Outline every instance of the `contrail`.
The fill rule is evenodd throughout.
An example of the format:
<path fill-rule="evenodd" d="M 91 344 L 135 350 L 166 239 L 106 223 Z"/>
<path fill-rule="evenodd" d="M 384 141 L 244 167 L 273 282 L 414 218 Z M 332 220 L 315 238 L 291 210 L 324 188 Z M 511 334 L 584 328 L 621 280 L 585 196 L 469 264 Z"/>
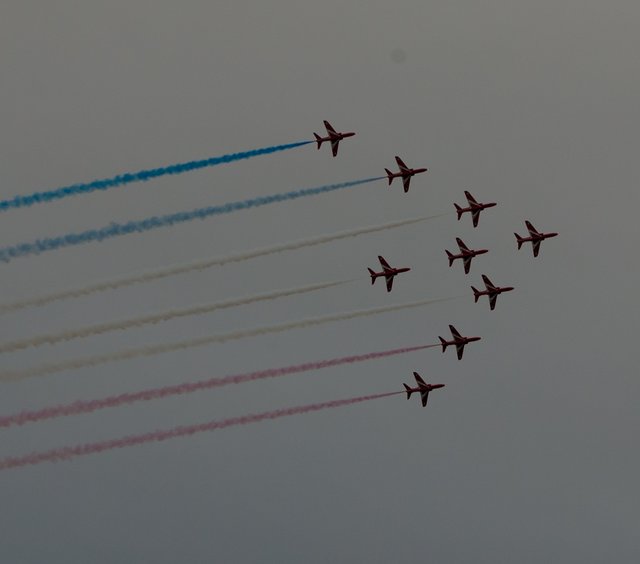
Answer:
<path fill-rule="evenodd" d="M 37 376 L 50 374 L 62 371 L 97 366 L 103 364 L 181 350 L 239 339 L 325 324 L 330 322 L 347 320 L 389 312 L 413 308 L 450 300 L 458 298 L 448 297 L 400 304 L 319 317 L 272 326 L 263 327 L 223 334 L 164 344 L 141 347 L 108 354 L 88 357 L 57 363 L 47 364 L 24 370 L 0 373 L 0 381 L 15 381 Z"/>
<path fill-rule="evenodd" d="M 382 179 L 384 177 L 374 177 L 365 179 L 356 180 L 303 189 L 214 206 L 204 207 L 189 211 L 151 217 L 141 220 L 136 220 L 125 223 L 112 223 L 99 229 L 93 229 L 77 233 L 70 233 L 62 236 L 39 239 L 33 242 L 0 248 L 0 260 L 6 262 L 22 257 L 60 249 L 65 247 L 94 242 L 101 242 L 108 239 L 133 233 L 142 233 L 154 229 L 172 226 L 177 224 L 266 205 L 329 192 L 356 186 Z"/>
<path fill-rule="evenodd" d="M 165 430 L 159 430 L 147 433 L 127 436 L 115 439 L 77 445 L 38 452 L 22 456 L 0 459 L 0 470 L 4 470 L 48 462 L 59 462 L 86 455 L 99 453 L 109 450 L 130 447 L 150 442 L 158 442 L 180 437 L 190 436 L 201 432 L 218 430 L 240 425 L 244 425 L 291 416 L 346 406 L 368 401 L 392 396 L 405 393 L 402 391 L 355 397 L 275 410 L 259 413 L 185 426 L 180 426 Z"/>
<path fill-rule="evenodd" d="M 0 200 L 0 212 L 12 209 L 31 206 L 35 204 L 45 203 L 72 196 L 89 193 L 98 190 L 105 190 L 131 183 L 145 181 L 167 175 L 173 175 L 208 167 L 277 152 L 288 150 L 308 144 L 313 141 L 303 141 L 293 143 L 273 146 L 247 151 L 229 154 L 211 158 L 181 163 L 159 168 L 144 170 L 132 173 L 126 173 L 111 178 L 96 180 L 90 182 L 71 185 L 43 192 L 38 192 L 24 196 L 18 196 L 5 200 Z"/>
<path fill-rule="evenodd" d="M 168 277 L 192 272 L 201 271 L 217 266 L 244 261 L 260 257 L 322 244 L 343 239 L 400 227 L 451 214 L 446 213 L 409 219 L 345 231 L 256 250 L 238 254 L 185 264 L 100 283 L 71 290 L 54 293 L 0 305 L 0 313 L 16 311 L 30 307 L 42 306 L 56 301 L 83 297 L 98 293 L 162 279 Z"/>
<path fill-rule="evenodd" d="M 158 314 L 144 316 L 113 322 L 94 325 L 79 329 L 42 335 L 27 339 L 0 344 L 0 353 L 14 352 L 23 349 L 47 344 L 51 345 L 61 342 L 98 335 L 114 331 L 142 327 L 146 325 L 164 322 L 178 318 L 209 313 L 221 309 L 226 309 L 262 301 L 267 301 L 299 294 L 307 293 L 348 283 L 351 280 L 344 280 L 317 284 L 267 293 L 215 303 L 203 304 L 189 308 L 169 310 Z"/>
<path fill-rule="evenodd" d="M 0 417 L 0 427 L 8 427 L 60 417 L 84 414 L 107 408 L 111 408 L 138 402 L 165 398 L 230 385 L 318 370 L 326 368 L 350 364 L 414 352 L 440 346 L 439 344 L 429 344 L 374 352 L 288 366 L 268 369 L 222 377 L 214 377 L 203 380 L 111 396 L 99 399 L 84 401 L 78 401 L 68 404 L 53 406 L 31 411 L 24 411 L 11 415 Z"/>

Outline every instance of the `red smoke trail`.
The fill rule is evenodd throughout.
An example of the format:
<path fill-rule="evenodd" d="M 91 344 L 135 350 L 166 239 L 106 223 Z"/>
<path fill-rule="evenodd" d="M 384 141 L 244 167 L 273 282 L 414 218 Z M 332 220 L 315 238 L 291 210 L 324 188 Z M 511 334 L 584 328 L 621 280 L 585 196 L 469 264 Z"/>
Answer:
<path fill-rule="evenodd" d="M 77 401 L 69 404 L 54 406 L 32 411 L 25 411 L 12 415 L 0 417 L 0 427 L 6 427 L 58 417 L 87 413 L 102 409 L 138 402 L 164 398 L 170 396 L 196 392 L 196 391 L 268 378 L 278 377 L 296 373 L 304 372 L 403 354 L 439 346 L 432 344 L 401 348 L 325 360 L 278 368 L 274 368 L 247 373 L 217 378 L 210 378 L 205 380 L 117 395 L 104 398 L 86 401 Z"/>
<path fill-rule="evenodd" d="M 222 429 L 233 426 L 251 424 L 263 421 L 345 406 L 404 393 L 404 391 L 398 391 L 379 394 L 356 397 L 276 410 L 255 414 L 185 426 L 181 426 L 166 430 L 155 431 L 143 434 L 126 436 L 121 438 L 37 452 L 23 456 L 0 459 L 0 470 L 38 464 L 45 462 L 54 462 L 66 460 L 79 456 L 94 454 L 113 449 L 129 447 L 149 442 L 157 442 L 179 437 L 189 436 L 197 433 Z"/>

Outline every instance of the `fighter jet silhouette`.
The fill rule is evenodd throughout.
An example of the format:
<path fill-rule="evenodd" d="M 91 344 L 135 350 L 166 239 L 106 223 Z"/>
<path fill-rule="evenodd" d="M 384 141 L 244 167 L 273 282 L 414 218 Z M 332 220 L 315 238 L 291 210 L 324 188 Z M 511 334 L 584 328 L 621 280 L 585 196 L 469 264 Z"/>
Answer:
<path fill-rule="evenodd" d="M 448 341 L 444 339 L 445 338 L 438 336 L 442 346 L 442 352 L 444 353 L 448 345 L 455 345 L 458 359 L 461 360 L 463 355 L 464 347 L 469 343 L 476 341 L 481 340 L 481 337 L 463 337 L 456 329 L 453 325 L 449 325 L 449 326 L 453 339 L 454 340 Z"/>
<path fill-rule="evenodd" d="M 526 220 L 525 223 L 529 233 L 529 237 L 522 237 L 515 233 L 514 234 L 517 240 L 518 248 L 519 250 L 524 242 L 532 242 L 533 257 L 537 257 L 540 249 L 540 245 L 543 240 L 557 236 L 559 234 L 555 232 L 542 233 L 537 231 L 530 221 Z"/>
<path fill-rule="evenodd" d="M 477 250 L 469 249 L 460 238 L 455 238 L 460 250 L 460 253 L 455 255 L 447 250 L 445 250 L 449 260 L 449 267 L 451 267 L 456 259 L 462 259 L 464 266 L 464 270 L 465 274 L 468 274 L 470 270 L 471 260 L 476 256 L 487 253 L 489 249 L 481 249 Z"/>
<path fill-rule="evenodd" d="M 483 274 L 482 278 L 485 284 L 486 290 L 481 291 L 472 286 L 472 288 L 474 295 L 474 301 L 477 302 L 480 296 L 485 295 L 489 296 L 490 309 L 494 310 L 496 304 L 497 296 L 504 292 L 510 291 L 514 289 L 514 287 L 500 287 L 496 286 L 491 282 L 487 276 Z"/>
<path fill-rule="evenodd" d="M 433 390 L 441 388 L 445 386 L 444 384 L 427 384 L 421 377 L 417 372 L 413 372 L 417 385 L 416 387 L 411 387 L 405 383 L 403 385 L 405 389 L 407 396 L 408 400 L 413 392 L 419 392 L 421 397 L 422 406 L 425 407 L 427 404 L 429 393 Z"/>
<path fill-rule="evenodd" d="M 425 168 L 418 168 L 416 169 L 407 167 L 407 166 L 399 156 L 394 156 L 400 172 L 394 173 L 385 167 L 385 169 L 390 186 L 394 178 L 402 178 L 403 185 L 405 193 L 409 191 L 410 181 L 415 174 L 425 172 L 429 169 Z"/>
<path fill-rule="evenodd" d="M 464 191 L 465 195 L 470 206 L 463 208 L 456 203 L 454 203 L 457 213 L 457 219 L 460 220 L 463 214 L 470 211 L 472 217 L 473 227 L 477 227 L 480 213 L 484 209 L 496 206 L 497 204 L 492 202 L 490 203 L 478 203 L 475 199 L 468 191 Z"/>
<path fill-rule="evenodd" d="M 406 272 L 412 270 L 408 267 L 398 268 L 391 267 L 388 263 L 382 256 L 378 256 L 379 261 L 382 267 L 382 272 L 375 272 L 370 268 L 367 269 L 371 277 L 371 282 L 373 285 L 378 277 L 385 277 L 387 290 L 389 293 L 391 290 L 393 285 L 393 281 L 395 276 L 400 273 Z"/>
<path fill-rule="evenodd" d="M 324 120 L 324 125 L 326 129 L 327 133 L 327 137 L 322 137 L 314 132 L 314 134 L 317 144 L 317 148 L 319 149 L 324 141 L 328 141 L 331 143 L 332 153 L 335 158 L 337 155 L 339 146 L 339 142 L 345 138 L 350 137 L 356 134 L 353 132 L 337 132 L 331 125 L 328 121 Z"/>

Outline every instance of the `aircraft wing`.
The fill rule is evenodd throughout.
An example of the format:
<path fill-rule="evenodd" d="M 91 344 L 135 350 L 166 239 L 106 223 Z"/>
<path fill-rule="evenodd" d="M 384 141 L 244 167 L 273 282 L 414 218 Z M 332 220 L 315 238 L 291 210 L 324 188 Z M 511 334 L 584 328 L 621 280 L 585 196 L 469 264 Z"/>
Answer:
<path fill-rule="evenodd" d="M 540 240 L 536 240 L 532 242 L 533 256 L 536 257 L 538 256 L 540 248 L 541 241 Z"/>
<path fill-rule="evenodd" d="M 483 280 L 487 289 L 494 289 L 495 287 L 488 277 L 487 276 L 483 274 L 482 277 Z"/>
<path fill-rule="evenodd" d="M 475 210 L 477 211 L 472 211 L 473 226 L 476 227 L 478 226 L 479 217 L 480 213 L 480 210 Z"/>
<path fill-rule="evenodd" d="M 385 277 L 386 281 L 387 292 L 391 292 L 393 284 L 394 276 L 395 275 L 388 275 Z"/>
<path fill-rule="evenodd" d="M 334 157 L 337 156 L 339 144 L 339 140 L 332 140 L 331 143 L 332 152 Z"/>
<path fill-rule="evenodd" d="M 324 120 L 324 125 L 327 131 L 327 133 L 332 134 L 332 133 L 334 134 L 338 133 L 336 131 L 331 125 L 328 121 Z"/>
<path fill-rule="evenodd" d="M 453 325 L 449 325 L 450 331 L 453 337 L 456 338 L 461 338 L 461 335 Z"/>
<path fill-rule="evenodd" d="M 463 242 L 461 238 L 456 238 L 456 241 L 461 251 L 467 251 L 469 250 L 465 243 Z"/>
<path fill-rule="evenodd" d="M 465 195 L 469 204 L 477 204 L 477 202 L 473 196 L 468 191 L 464 191 Z"/>
<path fill-rule="evenodd" d="M 492 294 L 489 296 L 490 308 L 492 310 L 496 309 L 495 308 L 496 303 L 497 299 L 497 294 Z"/>
<path fill-rule="evenodd" d="M 466 345 L 462 344 L 457 344 L 456 346 L 457 356 L 458 360 L 461 360 L 463 356 L 464 346 Z"/>
<path fill-rule="evenodd" d="M 463 257 L 464 269 L 465 274 L 468 274 L 470 270 L 470 268 L 472 257 L 466 256 L 468 257 Z"/>
<path fill-rule="evenodd" d="M 409 170 L 409 169 L 402 159 L 398 156 L 395 156 L 395 158 L 396 162 L 400 169 L 400 170 L 404 172 Z"/>
<path fill-rule="evenodd" d="M 403 183 L 404 191 L 406 194 L 409 190 L 411 177 L 410 176 L 407 176 L 403 177 Z"/>
<path fill-rule="evenodd" d="M 391 269 L 391 268 L 387 261 L 382 256 L 378 256 L 379 261 L 383 269 Z"/>
<path fill-rule="evenodd" d="M 525 223 L 528 230 L 531 236 L 538 235 L 539 235 L 539 233 L 536 229 L 531 223 L 530 221 L 526 220 Z"/>
<path fill-rule="evenodd" d="M 413 372 L 415 379 L 418 384 L 418 385 L 422 385 L 426 386 L 426 383 L 422 378 L 417 372 Z"/>
<path fill-rule="evenodd" d="M 428 400 L 429 392 L 427 391 L 421 391 L 421 395 L 422 405 L 424 407 L 426 407 Z"/>

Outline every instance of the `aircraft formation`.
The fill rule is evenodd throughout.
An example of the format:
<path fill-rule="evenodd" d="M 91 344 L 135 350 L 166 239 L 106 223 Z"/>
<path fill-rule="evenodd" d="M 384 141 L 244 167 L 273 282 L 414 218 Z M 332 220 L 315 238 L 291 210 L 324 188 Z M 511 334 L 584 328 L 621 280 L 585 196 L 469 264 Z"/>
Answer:
<path fill-rule="evenodd" d="M 480 214 L 483 210 L 497 206 L 496 202 L 480 202 L 468 191 L 464 191 L 467 202 L 466 207 L 453 203 L 459 221 L 466 212 L 470 214 L 474 228 L 478 227 Z M 465 274 L 469 274 L 473 257 L 488 253 L 489 249 L 470 249 L 461 238 L 457 236 L 458 254 L 445 249 L 450 268 L 458 258 L 463 264 Z M 490 310 L 494 311 L 499 294 L 514 290 L 513 286 L 499 286 L 493 283 L 485 273 L 481 275 L 485 290 L 480 290 L 471 285 L 475 304 L 483 295 L 488 297 Z M 557 232 L 538 232 L 530 221 L 525 221 L 529 236 L 524 237 L 514 232 L 518 251 L 525 242 L 531 242 L 534 257 L 538 257 L 542 240 L 558 236 Z M 394 279 L 398 274 L 410 271 L 409 267 L 392 267 L 383 256 L 377 256 L 383 271 L 377 272 L 368 267 L 372 286 L 378 277 L 385 277 L 387 293 L 392 291 Z M 400 171 L 395 173 L 385 167 L 389 186 L 395 178 L 401 178 L 405 194 L 409 191 L 411 178 L 415 175 L 429 170 L 425 168 L 411 168 L 397 155 L 395 159 Z M 439 337 L 443 353 L 449 345 L 455 346 L 458 360 L 462 359 L 465 345 L 482 339 L 478 337 L 463 337 L 453 325 L 449 325 L 452 341 Z M 416 383 L 415 388 L 403 383 L 408 400 L 414 392 L 419 392 L 423 408 L 426 406 L 430 391 L 444 387 L 444 384 L 428 384 L 417 372 L 413 372 Z M 337 156 L 338 144 L 344 138 L 355 135 L 355 133 L 337 133 L 328 121 L 324 121 L 328 136 L 323 138 L 314 133 L 319 149 L 323 141 L 331 140 L 333 156 Z"/>
<path fill-rule="evenodd" d="M 466 345 L 482 340 L 480 336 L 464 336 L 453 324 L 449 324 L 450 338 L 439 336 L 439 343 L 394 349 L 288 366 L 191 383 L 150 389 L 142 393 L 118 394 L 105 398 L 52 407 L 0 417 L 0 427 L 56 417 L 83 413 L 145 400 L 192 392 L 198 390 L 390 356 L 440 346 L 444 354 L 448 347 L 455 348 L 457 360 L 462 360 Z M 384 168 L 386 175 L 283 193 L 121 224 L 112 223 L 106 228 L 45 239 L 0 250 L 0 259 L 6 262 L 10 259 L 119 235 L 142 232 L 149 229 L 255 207 L 386 179 L 390 188 L 396 178 L 401 180 L 404 193 L 409 193 L 412 177 L 429 171 L 426 167 L 412 168 L 396 155 L 397 172 Z M 182 427 L 114 440 L 32 454 L 21 457 L 0 459 L 0 470 L 50 460 L 57 460 L 199 432 L 315 411 L 403 393 L 409 400 L 414 393 L 418 395 L 422 406 L 426 408 L 430 392 L 446 387 L 441 383 L 428 383 L 417 371 L 413 371 L 415 385 L 403 384 L 404 390 L 301 406 L 224 420 L 216 420 L 189 428 Z M 295 329 L 417 306 L 442 300 L 435 299 L 336 314 L 230 333 L 120 351 L 108 355 L 89 356 L 14 372 L 0 372 L 0 381 L 17 380 L 132 358 L 142 357 L 237 339 Z M 8 304 L 0 305 L 0 313 L 151 281 L 177 274 L 319 244 L 343 238 L 397 227 L 426 219 L 415 218 L 310 239 L 187 265 L 173 266 L 160 270 Z M 0 344 L 0 354 L 38 346 L 154 324 L 189 315 L 201 315 L 215 310 L 314 291 L 346 283 L 342 281 L 324 283 L 196 306 L 80 328 Z M 131 173 L 0 201 L 0 211 L 29 206 L 159 177 L 287 150 L 314 143 L 308 139 L 300 142 L 278 145 Z M 410 266 L 392 266 L 383 256 L 377 255 L 380 271 L 367 267 L 372 287 L 378 278 L 384 278 L 387 293 L 392 292 L 397 275 L 412 271 Z M 457 252 L 444 249 L 450 268 L 460 259 L 465 275 L 470 273 L 473 259 L 490 251 L 469 247 L 461 237 L 456 237 Z M 469 191 L 465 191 L 466 207 L 453 202 L 458 222 L 468 213 L 474 229 L 478 227 L 481 212 L 499 204 L 478 201 Z M 486 274 L 481 274 L 484 290 L 471 285 L 475 304 L 482 296 L 487 296 L 490 310 L 494 310 L 500 294 L 513 291 L 514 286 L 497 286 Z M 533 256 L 538 258 L 542 241 L 558 236 L 557 232 L 540 232 L 526 219 L 527 237 L 514 233 L 518 251 L 526 243 L 531 243 Z M 337 157 L 341 141 L 354 136 L 356 132 L 339 132 L 325 119 L 326 136 L 313 132 L 318 150 L 325 142 L 330 145 L 333 157 Z"/>

